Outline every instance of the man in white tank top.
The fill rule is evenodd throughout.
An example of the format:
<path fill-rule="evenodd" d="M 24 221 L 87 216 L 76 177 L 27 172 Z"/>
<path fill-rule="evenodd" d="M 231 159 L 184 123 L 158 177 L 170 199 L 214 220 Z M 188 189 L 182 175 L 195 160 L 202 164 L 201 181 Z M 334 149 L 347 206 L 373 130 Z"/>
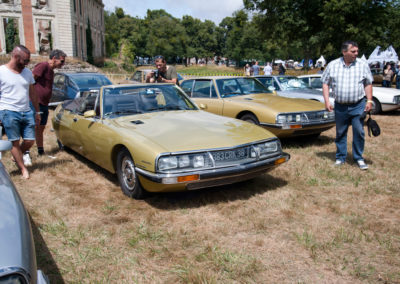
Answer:
<path fill-rule="evenodd" d="M 25 67 L 30 62 L 30 52 L 24 45 L 18 45 L 13 49 L 10 60 L 7 64 L 0 66 L 0 118 L 9 141 L 13 142 L 11 152 L 14 159 L 21 171 L 23 178 L 29 178 L 29 172 L 26 167 L 32 165 L 29 154 L 29 150 L 35 142 L 35 123 L 39 123 L 40 115 L 39 108 L 36 96 L 34 94 L 33 84 L 35 83 L 32 73 L 29 69 Z M 33 112 L 30 107 L 30 99 L 32 102 L 36 113 Z M 22 143 L 19 142 L 22 135 Z"/>

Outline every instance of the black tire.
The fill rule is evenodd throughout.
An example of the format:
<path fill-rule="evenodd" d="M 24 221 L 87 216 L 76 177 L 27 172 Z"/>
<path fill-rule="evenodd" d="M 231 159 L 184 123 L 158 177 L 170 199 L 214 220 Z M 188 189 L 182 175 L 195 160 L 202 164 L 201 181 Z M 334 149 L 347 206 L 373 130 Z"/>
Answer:
<path fill-rule="evenodd" d="M 380 111 L 382 111 L 380 102 L 375 98 L 373 98 L 373 103 L 371 111 L 371 114 L 378 114 L 382 112 Z"/>
<path fill-rule="evenodd" d="M 127 149 L 122 149 L 117 156 L 117 174 L 121 189 L 122 189 L 123 193 L 129 197 L 136 199 L 140 199 L 144 197 L 145 193 L 144 189 L 140 185 L 138 177 L 135 171 L 135 166 L 132 157 Z"/>
<path fill-rule="evenodd" d="M 66 148 L 65 147 L 59 139 L 57 139 L 57 143 L 60 151 L 62 151 Z"/>
<path fill-rule="evenodd" d="M 254 124 L 259 125 L 259 122 L 257 118 L 252 114 L 246 114 L 242 116 L 241 115 L 240 119 L 247 122 Z"/>

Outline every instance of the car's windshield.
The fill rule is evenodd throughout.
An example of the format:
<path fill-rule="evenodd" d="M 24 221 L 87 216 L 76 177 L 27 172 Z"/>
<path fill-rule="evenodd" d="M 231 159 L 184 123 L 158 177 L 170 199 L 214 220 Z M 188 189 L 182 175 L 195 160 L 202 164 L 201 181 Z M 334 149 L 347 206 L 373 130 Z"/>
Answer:
<path fill-rule="evenodd" d="M 234 96 L 251 94 L 258 93 L 272 93 L 268 89 L 264 87 L 261 83 L 253 78 L 228 78 L 224 79 L 218 79 L 216 80 L 219 92 L 222 98 L 227 97 Z"/>
<path fill-rule="evenodd" d="M 280 84 L 282 91 L 292 90 L 305 89 L 309 89 L 309 88 L 306 83 L 305 83 L 300 79 L 296 77 L 286 76 L 277 76 L 276 78 Z"/>
<path fill-rule="evenodd" d="M 100 87 L 106 85 L 110 85 L 112 84 L 110 80 L 104 75 L 100 74 L 89 74 L 79 73 L 81 74 L 76 74 L 70 75 L 70 76 L 73 81 L 79 88 L 83 88 Z"/>
<path fill-rule="evenodd" d="M 111 87 L 106 87 L 103 92 L 103 117 L 113 117 L 118 116 L 153 112 L 179 110 L 196 110 L 197 108 L 183 92 L 179 88 L 174 85 L 161 85 L 151 84 L 153 85 L 141 86 Z"/>

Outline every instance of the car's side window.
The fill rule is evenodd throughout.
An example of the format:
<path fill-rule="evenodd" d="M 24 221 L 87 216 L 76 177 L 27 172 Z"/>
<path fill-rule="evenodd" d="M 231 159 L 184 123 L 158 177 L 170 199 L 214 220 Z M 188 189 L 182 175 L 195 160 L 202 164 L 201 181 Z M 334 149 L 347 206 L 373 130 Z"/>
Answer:
<path fill-rule="evenodd" d="M 191 94 L 193 86 L 193 81 L 195 80 L 188 80 L 186 81 L 185 81 L 181 83 L 181 87 L 185 93 L 189 96 L 191 96 Z"/>
<path fill-rule="evenodd" d="M 307 78 L 298 78 L 301 80 L 308 86 L 309 86 L 309 78 L 305 77 Z"/>
<path fill-rule="evenodd" d="M 54 84 L 56 87 L 60 89 L 61 88 L 63 88 L 65 80 L 65 76 L 63 75 L 56 75 L 54 80 Z"/>
<path fill-rule="evenodd" d="M 218 98 L 218 96 L 214 85 L 212 83 L 211 94 L 211 98 Z"/>
<path fill-rule="evenodd" d="M 136 71 L 132 77 L 131 79 L 134 81 L 141 82 L 141 78 L 142 72 L 140 71 Z"/>
<path fill-rule="evenodd" d="M 78 113 L 82 115 L 87 111 L 96 109 L 95 108 L 95 104 L 97 96 L 97 92 L 96 94 L 89 93 L 86 97 L 82 98 L 80 106 L 77 109 L 77 113 Z"/>
<path fill-rule="evenodd" d="M 311 78 L 311 87 L 314 88 L 322 88 L 322 82 L 320 78 Z"/>
<path fill-rule="evenodd" d="M 211 96 L 211 80 L 199 80 L 195 82 L 193 90 L 192 97 L 203 98 L 210 98 Z"/>

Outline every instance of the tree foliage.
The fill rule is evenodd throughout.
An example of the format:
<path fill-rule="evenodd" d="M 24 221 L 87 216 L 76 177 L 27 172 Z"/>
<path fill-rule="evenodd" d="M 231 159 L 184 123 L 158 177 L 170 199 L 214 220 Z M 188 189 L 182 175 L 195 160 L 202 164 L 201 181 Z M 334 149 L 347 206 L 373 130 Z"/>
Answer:
<path fill-rule="evenodd" d="M 340 54 L 340 46 L 343 41 L 351 39 L 359 43 L 360 53 L 370 54 L 377 44 L 385 48 L 391 44 L 396 48 L 400 48 L 400 1 L 386 0 L 337 0 L 333 1 L 307 0 L 243 0 L 245 8 L 235 12 L 232 16 L 224 18 L 218 26 L 209 20 L 204 21 L 185 15 L 179 20 L 164 10 L 148 10 L 145 19 L 129 16 L 120 8 L 115 8 L 114 12 L 105 12 L 106 40 L 106 52 L 108 56 L 122 56 L 126 58 L 141 57 L 151 57 L 159 54 L 164 55 L 170 62 L 188 58 L 211 58 L 215 56 L 231 58 L 238 62 L 245 60 L 271 60 L 275 58 L 314 59 L 322 54 L 328 59 L 336 57 Z"/>
<path fill-rule="evenodd" d="M 6 52 L 8 53 L 12 51 L 16 45 L 19 45 L 20 43 L 18 30 L 15 23 L 13 18 L 9 18 L 8 21 L 5 31 L 6 48 Z"/>

